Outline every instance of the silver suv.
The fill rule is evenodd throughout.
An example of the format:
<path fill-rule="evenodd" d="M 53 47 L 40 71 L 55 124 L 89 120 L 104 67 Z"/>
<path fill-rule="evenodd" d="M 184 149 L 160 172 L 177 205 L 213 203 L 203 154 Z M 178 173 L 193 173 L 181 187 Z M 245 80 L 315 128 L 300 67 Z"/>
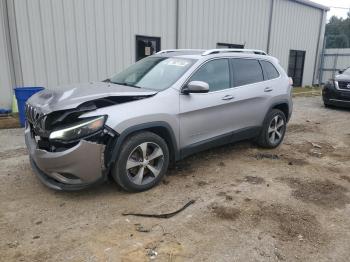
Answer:
<path fill-rule="evenodd" d="M 165 174 L 169 165 L 199 151 L 240 140 L 255 139 L 258 145 L 267 148 L 275 148 L 282 142 L 292 110 L 291 87 L 290 80 L 276 59 L 258 50 L 236 49 L 214 49 L 212 50 L 166 50 L 141 60 L 120 73 L 102 82 L 95 82 L 61 87 L 55 90 L 44 90 L 29 99 L 26 106 L 27 122 L 25 132 L 25 138 L 33 169 L 43 183 L 51 188 L 59 190 L 78 190 L 105 180 L 110 174 L 121 187 L 129 191 L 142 191 L 151 188 L 159 182 Z"/>

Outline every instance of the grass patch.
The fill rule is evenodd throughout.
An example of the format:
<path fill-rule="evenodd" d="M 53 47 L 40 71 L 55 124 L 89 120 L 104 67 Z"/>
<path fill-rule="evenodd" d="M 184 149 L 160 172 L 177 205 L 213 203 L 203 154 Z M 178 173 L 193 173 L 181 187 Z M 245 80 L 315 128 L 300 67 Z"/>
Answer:
<path fill-rule="evenodd" d="M 19 117 L 18 113 L 12 113 L 5 116 L 0 116 L 0 129 L 16 128 L 20 128 Z"/>
<path fill-rule="evenodd" d="M 302 96 L 305 97 L 316 96 L 320 96 L 322 91 L 322 87 L 304 86 L 306 87 L 294 87 L 293 90 L 293 97 L 298 97 Z"/>

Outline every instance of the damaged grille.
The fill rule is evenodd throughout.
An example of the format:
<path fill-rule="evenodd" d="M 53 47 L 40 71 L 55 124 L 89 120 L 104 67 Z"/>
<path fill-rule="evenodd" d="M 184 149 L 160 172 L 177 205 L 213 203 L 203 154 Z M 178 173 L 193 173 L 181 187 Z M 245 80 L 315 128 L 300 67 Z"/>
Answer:
<path fill-rule="evenodd" d="M 41 134 L 44 132 L 45 128 L 45 121 L 46 117 L 38 108 L 28 104 L 26 104 L 25 111 L 27 121 L 33 126 L 35 132 L 39 134 Z"/>
<path fill-rule="evenodd" d="M 349 82 L 343 81 L 339 81 L 338 83 L 339 89 L 348 90 L 350 91 L 350 82 L 348 81 Z"/>
<path fill-rule="evenodd" d="M 42 115 L 42 113 L 41 113 L 34 107 L 28 104 L 26 104 L 26 111 L 25 109 L 27 119 L 30 123 L 34 124 Z"/>

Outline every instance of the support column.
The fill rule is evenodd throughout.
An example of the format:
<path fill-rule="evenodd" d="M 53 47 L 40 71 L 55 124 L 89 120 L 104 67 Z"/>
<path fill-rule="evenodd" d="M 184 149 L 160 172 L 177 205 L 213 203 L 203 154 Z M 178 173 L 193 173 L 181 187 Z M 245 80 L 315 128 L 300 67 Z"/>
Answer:
<path fill-rule="evenodd" d="M 271 36 L 272 24 L 273 20 L 274 8 L 275 0 L 271 0 L 270 10 L 270 14 L 268 30 L 267 49 L 266 47 L 266 51 L 268 55 L 270 51 L 270 44 Z"/>
<path fill-rule="evenodd" d="M 7 7 L 6 0 L 0 0 L 0 61 L 0 109 L 11 110 L 12 106 L 13 93 L 14 73 L 13 68 L 11 48 L 9 34 L 8 18 L 7 11 Z"/>
<path fill-rule="evenodd" d="M 176 2 L 176 30 L 175 28 L 176 32 L 176 49 L 180 48 L 179 47 L 179 0 L 175 0 Z"/>

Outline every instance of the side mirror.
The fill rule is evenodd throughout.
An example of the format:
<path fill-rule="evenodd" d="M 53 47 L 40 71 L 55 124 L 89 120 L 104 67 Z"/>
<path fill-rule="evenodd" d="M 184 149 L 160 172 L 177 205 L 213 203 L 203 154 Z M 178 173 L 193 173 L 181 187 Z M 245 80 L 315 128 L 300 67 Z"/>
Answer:
<path fill-rule="evenodd" d="M 338 72 L 339 74 L 343 74 L 344 70 L 339 70 Z"/>
<path fill-rule="evenodd" d="M 183 88 L 182 93 L 186 94 L 195 93 L 208 93 L 209 91 L 209 84 L 205 82 L 201 81 L 191 81 Z"/>

